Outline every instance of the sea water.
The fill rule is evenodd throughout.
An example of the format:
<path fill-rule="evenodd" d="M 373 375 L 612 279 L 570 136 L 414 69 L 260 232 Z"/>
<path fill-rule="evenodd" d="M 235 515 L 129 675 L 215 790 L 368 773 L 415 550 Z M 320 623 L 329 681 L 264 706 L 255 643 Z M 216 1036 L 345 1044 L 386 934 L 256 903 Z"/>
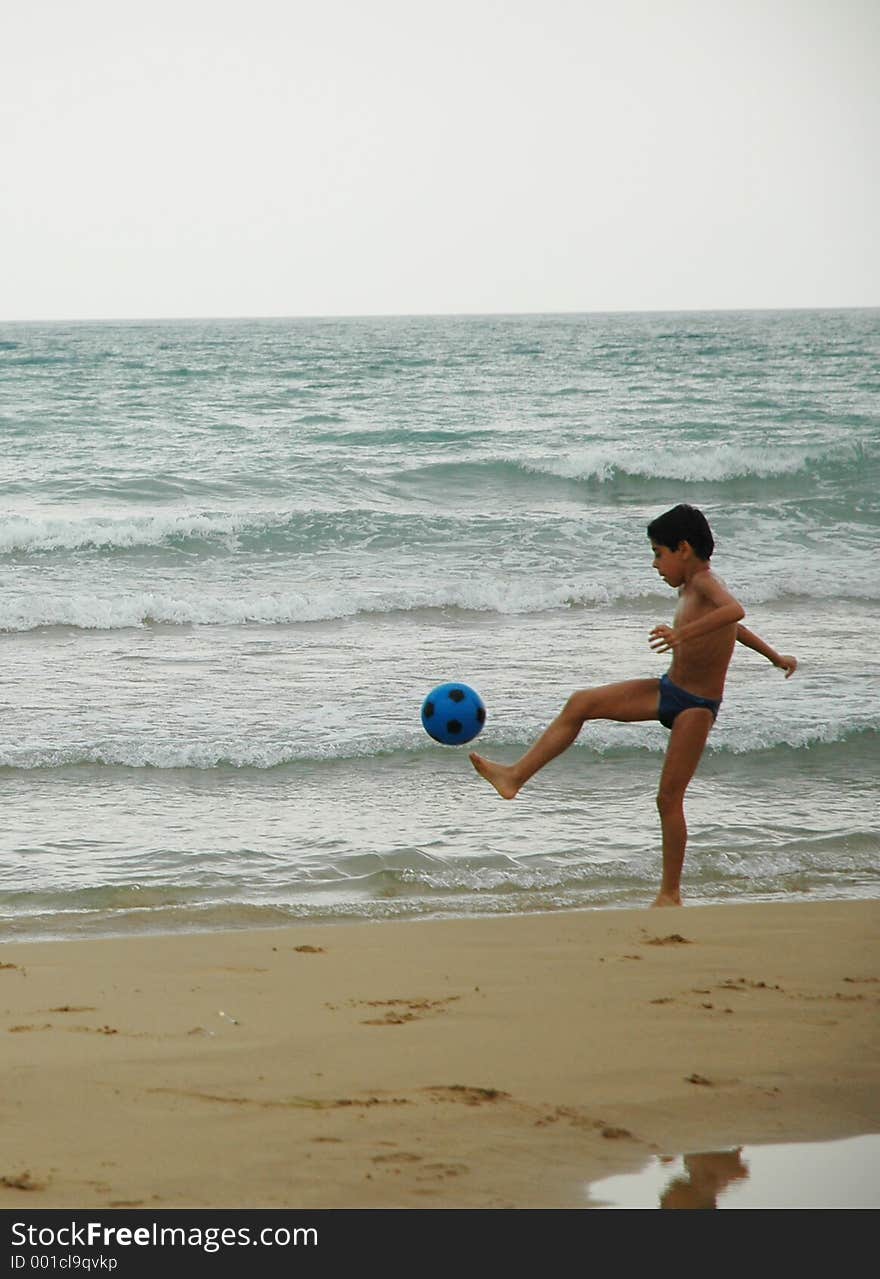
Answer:
<path fill-rule="evenodd" d="M 436 683 L 461 679 L 480 691 L 489 713 L 478 749 L 501 760 L 517 757 L 578 687 L 662 673 L 669 661 L 648 648 L 651 627 L 671 620 L 676 598 L 652 569 L 646 523 L 681 500 L 703 508 L 717 537 L 713 567 L 747 608 L 746 624 L 800 663 L 791 680 L 750 650 L 735 653 L 721 713 L 687 801 L 690 842 L 683 887 L 691 903 L 880 896 L 880 310 L 39 324 L 0 325 L 0 932 L 16 939 L 278 924 L 292 920 L 373 919 L 647 905 L 655 894 L 660 864 L 655 792 L 668 734 L 659 724 L 587 724 L 576 745 L 506 804 L 471 769 L 465 748 L 440 747 L 423 732 L 418 711 Z"/>

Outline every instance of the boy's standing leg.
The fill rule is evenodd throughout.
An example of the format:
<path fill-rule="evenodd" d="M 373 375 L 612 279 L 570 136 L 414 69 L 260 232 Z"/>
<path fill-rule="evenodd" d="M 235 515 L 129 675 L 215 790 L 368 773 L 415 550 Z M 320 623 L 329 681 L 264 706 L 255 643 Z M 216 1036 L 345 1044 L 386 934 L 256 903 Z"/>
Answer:
<path fill-rule="evenodd" d="M 661 822 L 663 866 L 661 886 L 653 906 L 681 906 L 680 886 L 687 836 L 687 828 L 684 813 L 684 795 L 697 767 L 714 721 L 711 711 L 699 707 L 680 712 L 672 725 L 657 796 L 657 804 Z"/>

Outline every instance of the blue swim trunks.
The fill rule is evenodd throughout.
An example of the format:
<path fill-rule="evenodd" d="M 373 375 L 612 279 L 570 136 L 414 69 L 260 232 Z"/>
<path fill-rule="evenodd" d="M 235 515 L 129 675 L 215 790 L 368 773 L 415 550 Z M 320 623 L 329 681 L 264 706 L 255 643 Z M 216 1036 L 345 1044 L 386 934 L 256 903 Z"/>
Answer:
<path fill-rule="evenodd" d="M 665 673 L 660 679 L 660 690 L 658 714 L 659 721 L 667 728 L 671 729 L 676 718 L 682 711 L 695 708 L 708 709 L 716 719 L 721 703 L 721 699 L 707 699 L 691 693 L 675 685 Z"/>

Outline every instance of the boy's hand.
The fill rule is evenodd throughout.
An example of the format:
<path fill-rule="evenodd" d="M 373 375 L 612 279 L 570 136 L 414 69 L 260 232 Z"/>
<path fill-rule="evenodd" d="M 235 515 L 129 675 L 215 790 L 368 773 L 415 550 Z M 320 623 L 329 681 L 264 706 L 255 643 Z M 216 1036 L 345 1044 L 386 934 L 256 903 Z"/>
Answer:
<path fill-rule="evenodd" d="M 679 642 L 679 637 L 674 629 L 664 625 L 659 625 L 650 632 L 649 644 L 653 651 L 660 653 L 666 652 L 676 647 Z"/>
<path fill-rule="evenodd" d="M 785 672 L 785 678 L 787 679 L 796 671 L 798 664 L 797 660 L 794 656 L 788 655 L 780 655 L 778 659 L 774 664 Z"/>

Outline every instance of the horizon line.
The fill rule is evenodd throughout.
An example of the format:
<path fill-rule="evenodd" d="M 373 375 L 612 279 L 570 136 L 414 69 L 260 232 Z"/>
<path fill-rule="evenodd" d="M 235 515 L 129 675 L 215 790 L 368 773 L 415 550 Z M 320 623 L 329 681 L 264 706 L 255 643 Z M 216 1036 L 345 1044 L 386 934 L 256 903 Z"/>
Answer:
<path fill-rule="evenodd" d="M 400 319 L 468 319 L 627 315 L 689 315 L 866 311 L 880 310 L 880 304 L 861 304 L 798 306 L 783 306 L 603 308 L 593 310 L 453 311 L 403 311 L 300 313 L 190 314 L 172 315 L 166 314 L 36 317 L 28 319 L 0 319 L 1 325 L 182 323 L 309 321 Z"/>

